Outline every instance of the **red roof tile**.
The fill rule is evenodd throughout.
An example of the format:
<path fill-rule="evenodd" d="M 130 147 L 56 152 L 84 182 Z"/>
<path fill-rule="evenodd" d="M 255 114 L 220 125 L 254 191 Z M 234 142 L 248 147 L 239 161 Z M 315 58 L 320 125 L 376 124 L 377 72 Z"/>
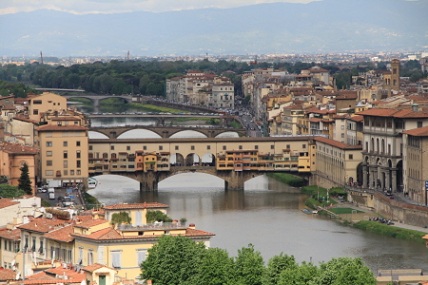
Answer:
<path fill-rule="evenodd" d="M 12 206 L 20 203 L 18 202 L 8 198 L 0 198 L 0 209 Z"/>
<path fill-rule="evenodd" d="M 350 145 L 343 143 L 330 139 L 323 137 L 315 137 L 315 141 L 322 143 L 324 143 L 337 148 L 349 150 L 361 150 L 363 146 L 359 145 Z"/>
<path fill-rule="evenodd" d="M 89 265 L 82 268 L 82 270 L 87 272 L 91 272 L 91 273 L 101 268 L 105 268 L 114 269 L 112 268 L 102 264 L 96 263 Z"/>
<path fill-rule="evenodd" d="M 32 147 L 26 146 L 20 144 L 4 142 L 1 142 L 0 147 L 0 149 L 7 153 L 14 154 L 29 154 L 33 155 L 37 154 L 38 150 L 37 149 Z"/>
<path fill-rule="evenodd" d="M 57 241 L 64 242 L 69 243 L 67 242 L 72 242 L 74 239 L 75 238 L 70 235 L 73 233 L 73 226 L 75 226 L 71 224 L 69 225 L 64 227 L 56 230 L 51 231 L 51 232 L 44 234 L 44 237 L 48 239 Z"/>
<path fill-rule="evenodd" d="M 15 280 L 16 278 L 17 273 L 13 270 L 0 267 L 0 281 L 4 281 Z"/>
<path fill-rule="evenodd" d="M 49 125 L 44 125 L 39 127 L 36 129 L 40 132 L 45 131 L 85 131 L 89 129 L 87 127 L 73 125 L 67 126 Z"/>
<path fill-rule="evenodd" d="M 428 118 L 428 112 L 412 111 L 414 110 L 408 109 L 401 109 L 401 110 L 385 108 L 373 108 L 357 113 L 357 115 L 369 116 L 384 117 L 405 118 Z"/>
<path fill-rule="evenodd" d="M 82 222 L 75 225 L 76 228 L 81 228 L 88 229 L 94 226 L 100 225 L 106 223 L 110 222 L 109 221 L 104 219 L 91 219 Z"/>
<path fill-rule="evenodd" d="M 2 238 L 12 240 L 20 240 L 21 236 L 21 230 L 19 229 L 15 229 L 11 230 L 6 228 L 2 228 L 4 229 L 0 230 L 0 238 Z"/>
<path fill-rule="evenodd" d="M 428 126 L 423 127 L 419 128 L 404 131 L 404 133 L 412 136 L 427 137 L 428 135 Z"/>
<path fill-rule="evenodd" d="M 36 232 L 43 233 L 47 233 L 55 229 L 55 227 L 62 227 L 66 225 L 67 224 L 64 220 L 54 219 L 41 218 L 37 218 L 32 220 L 28 223 L 18 226 L 21 230 L 31 231 Z"/>

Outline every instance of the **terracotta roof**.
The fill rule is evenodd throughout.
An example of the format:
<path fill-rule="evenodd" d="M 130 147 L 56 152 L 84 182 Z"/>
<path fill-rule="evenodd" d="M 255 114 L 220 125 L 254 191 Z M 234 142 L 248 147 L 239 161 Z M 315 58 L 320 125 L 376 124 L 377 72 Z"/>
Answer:
<path fill-rule="evenodd" d="M 2 142 L 0 145 L 0 149 L 7 153 L 14 154 L 29 154 L 34 155 L 38 153 L 37 149 L 32 147 L 26 146 L 19 144 L 14 143 Z"/>
<path fill-rule="evenodd" d="M 18 226 L 21 230 L 25 230 L 30 231 L 42 233 L 47 233 L 55 229 L 55 227 L 62 227 L 66 225 L 66 223 L 64 220 L 54 219 L 41 218 L 37 218 L 32 220 L 28 223 Z"/>
<path fill-rule="evenodd" d="M 91 219 L 82 222 L 75 225 L 76 228 L 81 228 L 88 229 L 94 226 L 99 225 L 106 223 L 110 222 L 109 221 L 104 219 Z"/>
<path fill-rule="evenodd" d="M 364 118 L 364 117 L 360 115 L 355 115 L 357 116 L 353 116 L 349 119 L 356 122 L 362 122 Z"/>
<path fill-rule="evenodd" d="M 26 279 L 22 281 L 22 284 L 74 284 L 80 284 L 85 278 L 85 272 L 76 272 L 72 269 L 68 269 L 60 267 L 56 268 L 52 268 L 26 277 Z M 68 276 L 66 280 L 64 280 L 64 276 Z"/>
<path fill-rule="evenodd" d="M 312 107 L 305 110 L 306 113 L 308 113 L 326 114 L 328 114 L 328 111 L 330 110 L 324 109 L 319 109 L 316 107 Z"/>
<path fill-rule="evenodd" d="M 317 123 L 323 121 L 319 118 L 311 118 L 310 117 L 309 122 L 312 122 Z"/>
<path fill-rule="evenodd" d="M 428 126 L 424 126 L 426 127 L 417 128 L 409 130 L 404 131 L 404 133 L 412 136 L 427 137 L 428 135 Z"/>
<path fill-rule="evenodd" d="M 98 240 L 114 240 L 121 239 L 123 238 L 119 232 L 112 227 L 110 226 L 108 227 L 103 229 L 92 233 L 93 234 L 86 235 L 84 234 L 72 233 L 73 238 L 74 237 L 81 237 L 89 239 Z"/>
<path fill-rule="evenodd" d="M 390 108 L 373 108 L 357 113 L 357 115 L 361 115 L 381 117 L 405 118 L 428 118 L 428 112 L 424 112 L 414 111 L 410 109 L 403 109 L 399 110 Z"/>
<path fill-rule="evenodd" d="M 0 238 L 2 238 L 12 240 L 20 240 L 21 236 L 21 230 L 19 229 L 13 229 L 11 230 L 6 228 L 2 228 L 4 229 L 0 230 Z"/>
<path fill-rule="evenodd" d="M 361 150 L 363 146 L 359 145 L 350 145 L 343 143 L 330 139 L 323 137 L 315 137 L 315 141 L 327 144 L 334 147 L 346 150 Z"/>
<path fill-rule="evenodd" d="M 16 278 L 17 273 L 13 270 L 1 267 L 0 268 L 0 281 L 4 281 L 15 280 Z"/>
<path fill-rule="evenodd" d="M 0 209 L 4 208 L 18 204 L 20 204 L 20 202 L 19 201 L 15 201 L 11 199 L 7 198 L 0 198 Z"/>
<path fill-rule="evenodd" d="M 82 268 L 82 270 L 87 272 L 91 272 L 91 273 L 101 268 L 108 268 L 114 270 L 116 270 L 112 268 L 102 264 L 96 263 L 93 264 L 89 265 Z"/>
<path fill-rule="evenodd" d="M 44 237 L 48 239 L 57 241 L 64 242 L 68 243 L 73 241 L 74 239 L 75 238 L 70 235 L 73 233 L 73 225 L 71 224 L 56 230 L 54 230 L 48 233 L 44 234 Z"/>
<path fill-rule="evenodd" d="M 115 204 L 102 207 L 106 210 L 119 210 L 138 209 L 143 209 L 162 208 L 168 208 L 168 205 L 156 202 L 149 203 L 143 202 L 145 203 L 133 203 L 127 204 L 129 203 Z"/>
<path fill-rule="evenodd" d="M 81 119 L 79 117 L 75 116 L 60 116 L 56 117 L 50 117 L 49 119 L 52 121 L 80 121 Z"/>
<path fill-rule="evenodd" d="M 39 132 L 44 131 L 85 131 L 89 129 L 87 128 L 82 126 L 78 126 L 74 125 L 68 126 L 48 125 L 44 125 L 37 128 L 37 129 Z"/>
<path fill-rule="evenodd" d="M 215 234 L 213 233 L 208 232 L 191 228 L 187 228 L 186 231 L 186 237 L 191 237 L 204 236 L 206 237 L 211 236 L 215 236 Z"/>

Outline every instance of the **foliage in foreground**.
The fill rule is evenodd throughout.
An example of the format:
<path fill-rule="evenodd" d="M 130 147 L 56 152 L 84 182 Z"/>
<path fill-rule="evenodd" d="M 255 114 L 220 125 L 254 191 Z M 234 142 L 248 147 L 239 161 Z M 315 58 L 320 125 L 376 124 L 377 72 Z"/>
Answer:
<path fill-rule="evenodd" d="M 321 285 L 367 285 L 376 284 L 375 278 L 369 268 L 363 264 L 362 260 L 358 258 L 336 258 L 317 266 L 312 263 L 305 262 L 298 264 L 293 257 L 282 253 L 271 258 L 266 267 L 260 252 L 256 251 L 251 244 L 239 250 L 235 258 L 230 257 L 225 250 L 216 248 L 207 248 L 201 243 L 197 243 L 188 238 L 180 236 L 163 236 L 149 251 L 148 257 L 141 265 L 142 272 L 141 277 L 147 280 L 152 280 L 153 285 L 196 285 L 200 284 L 209 285 Z"/>
<path fill-rule="evenodd" d="M 21 197 L 26 194 L 25 193 L 24 191 L 15 186 L 14 186 L 7 184 L 0 184 L 0 197 L 5 198 L 16 198 Z"/>

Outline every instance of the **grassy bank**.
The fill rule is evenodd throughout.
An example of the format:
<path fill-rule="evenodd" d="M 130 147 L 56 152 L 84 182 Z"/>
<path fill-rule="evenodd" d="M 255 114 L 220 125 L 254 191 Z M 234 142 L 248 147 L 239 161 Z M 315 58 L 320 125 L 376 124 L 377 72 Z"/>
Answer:
<path fill-rule="evenodd" d="M 301 187 L 305 185 L 306 185 L 306 181 L 302 178 L 301 177 L 286 173 L 268 173 L 267 176 L 272 178 L 276 180 L 291 186 L 296 187 Z"/>
<path fill-rule="evenodd" d="M 94 197 L 86 192 L 83 193 L 84 202 L 85 200 L 86 209 L 90 209 L 97 208 L 101 207 L 102 204 Z"/>
<path fill-rule="evenodd" d="M 426 233 L 408 229 L 405 229 L 388 225 L 374 221 L 360 221 L 353 224 L 354 227 L 360 229 L 372 232 L 378 234 L 395 238 L 403 239 L 408 240 L 415 241 L 419 243 L 426 243 L 422 238 Z"/>

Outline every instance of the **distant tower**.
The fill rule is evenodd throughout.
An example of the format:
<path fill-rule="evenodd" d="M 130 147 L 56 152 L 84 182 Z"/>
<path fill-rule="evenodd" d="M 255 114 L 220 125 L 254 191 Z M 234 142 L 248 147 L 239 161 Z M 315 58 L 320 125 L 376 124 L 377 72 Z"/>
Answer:
<path fill-rule="evenodd" d="M 41 50 L 40 52 L 41 64 L 43 64 L 43 55 Z"/>
<path fill-rule="evenodd" d="M 130 60 L 130 53 L 128 49 L 127 56 L 127 60 Z"/>
<path fill-rule="evenodd" d="M 397 90 L 397 92 L 400 88 L 400 61 L 397 59 L 393 59 L 391 62 L 391 89 Z"/>

